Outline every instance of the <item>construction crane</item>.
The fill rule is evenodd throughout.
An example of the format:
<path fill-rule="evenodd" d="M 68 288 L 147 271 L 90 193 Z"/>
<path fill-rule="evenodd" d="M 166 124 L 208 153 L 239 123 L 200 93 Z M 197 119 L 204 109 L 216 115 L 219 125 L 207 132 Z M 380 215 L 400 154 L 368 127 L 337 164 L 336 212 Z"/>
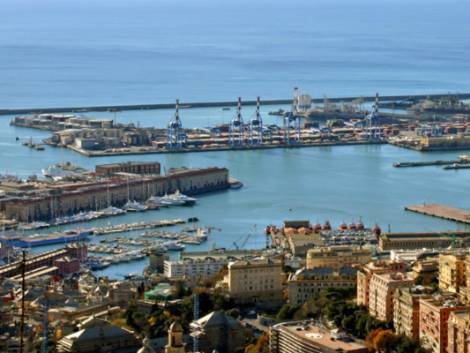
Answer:
<path fill-rule="evenodd" d="M 229 126 L 229 141 L 230 145 L 234 146 L 237 145 L 243 145 L 244 141 L 244 128 L 243 121 L 241 113 L 241 97 L 238 97 L 237 110 L 236 114 L 232 119 Z"/>
<path fill-rule="evenodd" d="M 251 237 L 253 233 L 254 233 L 256 229 L 256 225 L 255 224 L 252 228 L 252 230 L 246 235 L 241 237 L 235 241 L 234 240 L 233 244 L 237 250 L 243 249 L 246 245 L 248 241 Z M 241 244 L 238 243 L 242 240 Z"/>

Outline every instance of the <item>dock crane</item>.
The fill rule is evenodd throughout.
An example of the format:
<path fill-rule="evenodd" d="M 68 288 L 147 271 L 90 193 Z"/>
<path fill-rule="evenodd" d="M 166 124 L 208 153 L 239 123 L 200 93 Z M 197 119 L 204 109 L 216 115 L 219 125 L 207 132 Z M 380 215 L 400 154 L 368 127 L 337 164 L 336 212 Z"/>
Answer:
<path fill-rule="evenodd" d="M 374 124 L 374 120 L 376 120 L 379 112 L 379 95 L 380 94 L 376 93 L 375 100 L 371 112 L 368 113 L 365 117 L 365 119 L 368 125 L 368 131 L 367 135 L 369 140 L 375 140 L 381 138 L 381 135 L 380 128 Z"/>
<path fill-rule="evenodd" d="M 237 145 L 243 145 L 244 139 L 244 126 L 242 117 L 241 112 L 241 97 L 238 97 L 237 107 L 237 111 L 235 116 L 232 119 L 229 126 L 229 141 L 230 145 L 234 146 Z"/>
<path fill-rule="evenodd" d="M 256 109 L 255 116 L 250 120 L 249 131 L 249 140 L 251 145 L 259 145 L 263 143 L 263 124 L 260 112 L 260 98 L 258 95 L 256 102 Z"/>
<path fill-rule="evenodd" d="M 171 149 L 183 147 L 186 142 L 186 135 L 183 129 L 181 120 L 179 114 L 179 99 L 176 99 L 175 110 L 175 116 L 174 120 L 170 121 L 168 125 L 167 136 L 167 147 Z"/>
<path fill-rule="evenodd" d="M 284 117 L 284 140 L 285 144 L 290 144 L 300 142 L 300 117 L 298 114 L 300 110 L 300 100 L 298 87 L 294 87 L 292 108 L 291 112 L 286 113 Z M 292 132 L 294 132 L 294 136 L 292 136 Z"/>

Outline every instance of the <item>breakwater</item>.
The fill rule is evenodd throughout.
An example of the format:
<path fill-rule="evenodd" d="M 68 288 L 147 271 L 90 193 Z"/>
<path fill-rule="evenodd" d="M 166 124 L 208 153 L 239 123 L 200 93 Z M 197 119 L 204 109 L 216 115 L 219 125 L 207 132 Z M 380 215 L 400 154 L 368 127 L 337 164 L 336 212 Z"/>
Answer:
<path fill-rule="evenodd" d="M 0 109 L 0 115 L 34 114 L 45 113 L 64 113 L 87 112 L 106 112 L 136 110 L 150 110 L 173 109 L 175 103 L 151 103 L 147 104 L 110 105 L 94 106 L 58 107 L 47 107 Z M 452 94 L 446 93 L 444 94 L 401 95 L 391 96 L 381 96 L 381 101 L 421 100 L 428 98 L 438 99 L 447 97 L 450 95 L 459 99 L 470 99 L 470 93 L 458 93 Z M 186 102 L 180 103 L 181 108 L 233 107 L 237 106 L 237 101 L 215 101 L 213 102 Z M 328 102 L 350 102 L 360 98 L 367 102 L 371 102 L 375 100 L 375 96 L 356 96 L 354 97 L 328 97 Z M 281 105 L 292 104 L 292 99 L 272 99 L 260 101 L 262 105 Z M 252 106 L 256 105 L 256 100 L 247 100 L 242 102 L 244 106 Z M 317 98 L 312 100 L 313 103 L 323 103 L 325 98 Z"/>

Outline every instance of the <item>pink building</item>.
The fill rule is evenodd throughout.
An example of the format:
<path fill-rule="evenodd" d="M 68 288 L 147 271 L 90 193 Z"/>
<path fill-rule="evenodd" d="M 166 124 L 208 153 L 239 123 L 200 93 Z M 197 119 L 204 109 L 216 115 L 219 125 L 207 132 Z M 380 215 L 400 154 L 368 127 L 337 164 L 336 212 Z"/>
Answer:
<path fill-rule="evenodd" d="M 461 304 L 456 300 L 456 296 L 450 295 L 444 296 L 441 295 L 430 298 L 420 300 L 419 331 L 419 337 L 424 347 L 430 350 L 434 353 L 451 353 L 448 349 L 448 345 L 449 317 L 452 312 L 458 313 L 468 311 L 470 307 Z"/>
<path fill-rule="evenodd" d="M 406 263 L 399 261 L 374 261 L 365 265 L 358 271 L 357 276 L 357 304 L 367 306 L 369 305 L 369 287 L 371 278 L 375 274 L 382 274 L 396 272 L 405 272 L 406 268 Z"/>
<path fill-rule="evenodd" d="M 369 286 L 369 314 L 379 320 L 386 322 L 390 322 L 393 320 L 394 310 L 394 301 L 395 289 L 400 288 L 412 287 L 415 282 L 411 279 L 407 278 L 405 274 L 400 272 L 394 272 L 396 273 L 374 274 L 371 279 Z"/>

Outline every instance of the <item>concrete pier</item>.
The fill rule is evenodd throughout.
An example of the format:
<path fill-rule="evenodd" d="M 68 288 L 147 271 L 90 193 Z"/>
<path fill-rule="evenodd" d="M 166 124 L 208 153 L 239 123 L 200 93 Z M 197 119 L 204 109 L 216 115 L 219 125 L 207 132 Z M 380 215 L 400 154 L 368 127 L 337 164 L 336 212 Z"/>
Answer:
<path fill-rule="evenodd" d="M 462 209 L 449 207 L 445 205 L 437 204 L 422 204 L 418 205 L 405 206 L 405 210 L 439 218 L 453 221 L 466 224 L 470 224 L 470 211 Z"/>
<path fill-rule="evenodd" d="M 0 109 L 0 115 L 36 114 L 43 113 L 63 113 L 86 112 L 92 112 L 138 110 L 149 110 L 174 109 L 174 103 L 150 103 L 148 104 L 112 105 L 94 106 L 62 107 L 48 107 Z M 459 99 L 470 99 L 470 93 L 444 93 L 442 94 L 403 95 L 389 96 L 381 96 L 381 101 L 420 100 L 428 98 L 437 99 L 448 97 L 450 95 Z M 230 107 L 237 107 L 237 101 L 216 101 L 212 102 L 188 102 L 180 103 L 181 108 L 185 108 Z M 354 97 L 328 97 L 328 102 L 350 102 L 360 98 L 367 102 L 373 102 L 376 96 L 356 96 Z M 272 99 L 260 101 L 262 105 L 279 105 L 292 104 L 292 99 Z M 247 100 L 242 102 L 244 106 L 252 106 L 256 105 L 256 100 Z M 312 103 L 324 103 L 324 98 L 312 99 Z"/>

